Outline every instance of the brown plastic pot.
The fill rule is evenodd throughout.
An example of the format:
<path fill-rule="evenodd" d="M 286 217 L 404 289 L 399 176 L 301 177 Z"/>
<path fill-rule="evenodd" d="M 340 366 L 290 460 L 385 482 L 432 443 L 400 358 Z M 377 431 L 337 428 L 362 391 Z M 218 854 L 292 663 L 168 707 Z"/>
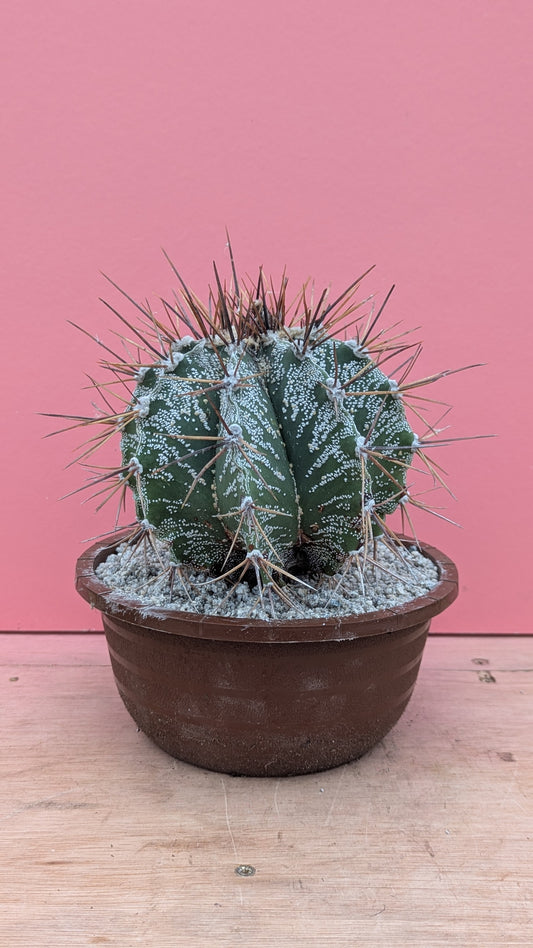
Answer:
<path fill-rule="evenodd" d="M 395 608 L 358 616 L 278 622 L 217 617 L 143 606 L 139 601 L 111 596 L 112 590 L 97 578 L 94 570 L 117 547 L 117 539 L 112 546 L 97 542 L 78 559 L 75 587 L 83 598 L 101 611 L 114 675 L 123 702 L 139 728 L 170 755 L 201 767 L 234 775 L 283 776 L 322 771 L 358 758 L 378 743 L 399 720 L 413 691 L 431 618 L 445 609 L 457 596 L 457 572 L 454 563 L 433 547 L 422 545 L 423 552 L 438 566 L 440 581 L 427 595 Z"/>

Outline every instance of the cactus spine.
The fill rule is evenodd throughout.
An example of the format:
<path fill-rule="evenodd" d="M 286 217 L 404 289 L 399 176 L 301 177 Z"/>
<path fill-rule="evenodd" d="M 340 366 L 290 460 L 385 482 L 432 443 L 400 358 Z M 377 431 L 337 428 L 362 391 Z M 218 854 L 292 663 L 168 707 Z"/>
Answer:
<path fill-rule="evenodd" d="M 85 460 L 112 429 L 121 433 L 121 468 L 88 481 L 98 495 L 110 488 L 100 506 L 118 492 L 121 503 L 131 487 L 139 524 L 134 527 L 134 538 L 155 536 L 171 544 L 177 566 L 191 564 L 219 577 L 256 577 L 260 588 L 270 582 L 280 593 L 285 580 L 303 573 L 333 573 L 349 558 L 358 557 L 379 536 L 388 544 L 396 539 L 385 520 L 399 505 L 404 513 L 409 503 L 422 506 L 411 497 L 406 480 L 413 456 L 418 454 L 435 481 L 441 478 L 423 450 L 427 443 L 438 443 L 437 429 L 428 424 L 426 442 L 415 435 L 406 419 L 405 406 L 411 390 L 450 373 L 444 372 L 413 383 L 406 379 L 422 347 L 405 341 L 405 333 L 390 339 L 376 329 L 377 317 L 360 315 L 356 296 L 362 276 L 331 304 L 325 291 L 316 304 L 308 302 L 305 285 L 292 308 L 286 305 L 287 280 L 284 275 L 278 290 L 267 288 L 261 270 L 256 284 L 239 285 L 230 249 L 233 277 L 230 289 L 222 286 L 215 266 L 217 289 L 205 307 L 180 279 L 181 293 L 172 304 L 162 300 L 167 318 L 159 319 L 148 306 L 135 305 L 142 315 L 136 326 L 121 316 L 139 344 L 138 359 L 125 358 L 103 345 L 108 357 L 102 362 L 114 375 L 114 384 L 131 383 L 129 405 L 95 418 L 74 418 L 75 426 L 105 425 L 102 438 L 94 437 L 80 457 Z M 386 375 L 384 364 L 394 356 L 401 362 L 399 383 Z M 109 387 L 100 390 L 109 406 Z M 353 338 L 335 337 L 342 330 Z"/>

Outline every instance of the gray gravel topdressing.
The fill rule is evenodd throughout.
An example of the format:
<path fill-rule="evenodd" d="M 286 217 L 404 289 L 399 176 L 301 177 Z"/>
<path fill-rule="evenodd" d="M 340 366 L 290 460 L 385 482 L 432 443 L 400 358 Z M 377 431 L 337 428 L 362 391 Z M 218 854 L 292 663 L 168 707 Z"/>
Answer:
<path fill-rule="evenodd" d="M 290 605 L 267 586 L 260 597 L 258 588 L 250 589 L 247 583 L 231 585 L 222 580 L 214 580 L 206 574 L 191 568 L 174 573 L 171 591 L 170 555 L 166 544 L 158 543 L 155 551 L 146 543 L 134 549 L 123 544 L 96 569 L 97 577 L 116 592 L 109 597 L 136 599 L 141 603 L 148 614 L 151 607 L 162 607 L 208 615 L 217 615 L 275 620 L 314 618 L 367 613 L 400 605 L 429 591 L 438 582 L 438 571 L 434 563 L 415 548 L 400 547 L 394 554 L 381 541 L 377 546 L 376 561 L 367 562 L 363 579 L 357 564 L 347 565 L 333 577 L 322 576 L 318 581 L 302 577 L 307 586 L 295 583 L 283 587 L 283 593 L 290 598 Z"/>

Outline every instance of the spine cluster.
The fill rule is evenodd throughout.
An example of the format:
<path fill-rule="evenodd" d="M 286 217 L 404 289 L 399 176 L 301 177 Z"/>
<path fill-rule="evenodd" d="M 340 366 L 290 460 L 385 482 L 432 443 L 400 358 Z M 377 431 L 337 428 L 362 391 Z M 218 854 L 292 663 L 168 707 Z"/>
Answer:
<path fill-rule="evenodd" d="M 424 506 L 411 496 L 407 479 L 413 457 L 417 455 L 434 481 L 443 483 L 437 467 L 428 458 L 425 447 L 441 443 L 436 426 L 427 423 L 422 439 L 413 432 L 406 416 L 406 404 L 422 420 L 419 389 L 450 372 L 446 371 L 412 382 L 408 377 L 422 349 L 405 332 L 392 336 L 377 327 L 381 312 L 360 313 L 369 300 L 356 301 L 362 276 L 331 304 L 325 290 L 316 304 L 309 301 L 307 284 L 290 307 L 286 302 L 287 281 L 284 276 L 278 290 L 266 285 L 261 270 L 257 282 L 240 287 L 231 255 L 233 278 L 230 288 L 223 287 L 215 267 L 217 290 L 206 307 L 187 287 L 174 267 L 182 289 L 172 304 L 162 299 L 165 319 L 127 297 L 141 315 L 135 324 L 113 310 L 130 332 L 124 339 L 127 357 L 96 340 L 107 352 L 103 363 L 114 379 L 98 387 L 109 409 L 92 418 L 65 416 L 81 427 L 102 426 L 102 435 L 91 438 L 78 460 L 84 461 L 116 431 L 121 435 L 122 462 L 119 468 L 90 478 L 101 505 L 118 493 L 120 509 L 130 488 L 133 492 L 137 520 L 132 529 L 133 540 L 158 538 L 171 543 L 177 567 L 188 564 L 237 581 L 254 573 L 260 587 L 270 582 L 283 595 L 283 583 L 304 573 L 334 573 L 346 559 L 366 560 L 370 544 L 378 538 L 391 545 L 397 540 L 385 519 L 399 506 L 411 525 L 408 505 Z M 113 390 L 121 407 L 112 407 Z M 392 362 L 395 379 L 386 373 Z M 125 386 L 129 393 L 125 404 L 122 392 Z"/>

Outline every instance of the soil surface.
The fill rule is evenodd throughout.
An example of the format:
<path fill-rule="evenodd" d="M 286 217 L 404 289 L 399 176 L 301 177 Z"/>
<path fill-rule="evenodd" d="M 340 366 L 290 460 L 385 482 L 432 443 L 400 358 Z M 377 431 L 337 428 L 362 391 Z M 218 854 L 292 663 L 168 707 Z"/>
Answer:
<path fill-rule="evenodd" d="M 147 543 L 134 549 L 123 544 L 96 569 L 97 577 L 114 590 L 117 598 L 125 597 L 139 601 L 149 611 L 151 607 L 163 607 L 202 614 L 257 618 L 267 620 L 314 618 L 366 613 L 397 606 L 427 593 L 438 581 L 438 568 L 414 546 L 389 549 L 385 543 L 379 541 L 365 560 L 362 553 L 333 576 L 322 576 L 318 579 L 304 576 L 282 587 L 267 586 L 261 591 L 245 582 L 234 582 L 240 571 L 233 573 L 232 581 L 216 579 L 194 568 L 173 566 L 167 545 L 159 542 L 154 549 Z"/>

